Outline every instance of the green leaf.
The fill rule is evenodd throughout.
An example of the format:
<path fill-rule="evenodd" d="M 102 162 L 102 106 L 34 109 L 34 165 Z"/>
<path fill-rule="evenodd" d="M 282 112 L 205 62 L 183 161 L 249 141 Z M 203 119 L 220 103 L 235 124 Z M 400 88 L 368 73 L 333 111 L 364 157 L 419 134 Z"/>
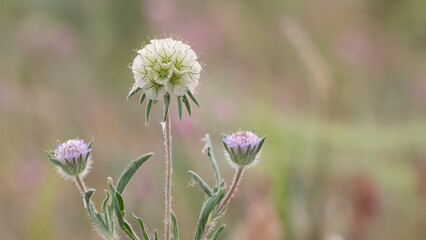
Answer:
<path fill-rule="evenodd" d="M 187 92 L 190 97 L 195 104 L 199 107 L 200 107 L 199 102 L 197 100 L 189 90 Z"/>
<path fill-rule="evenodd" d="M 117 183 L 117 187 L 116 189 L 118 193 L 122 194 L 122 193 L 131 179 L 135 173 L 144 162 L 154 155 L 154 153 L 149 153 L 144 155 L 143 155 L 138 158 L 131 163 L 123 172 L 119 178 Z"/>
<path fill-rule="evenodd" d="M 124 221 L 124 226 L 123 224 L 122 228 L 126 233 L 132 240 L 139 240 L 139 238 L 133 231 L 133 230 L 130 225 L 125 219 Z"/>
<path fill-rule="evenodd" d="M 133 240 L 139 240 L 139 239 L 134 233 L 131 227 L 128 222 L 124 219 L 124 202 L 120 194 L 116 190 L 113 184 L 112 180 L 113 179 L 109 177 L 108 179 L 108 183 L 111 189 L 112 205 L 114 207 L 118 222 L 119 225 L 124 232 Z"/>
<path fill-rule="evenodd" d="M 145 228 L 144 223 L 141 218 L 138 217 L 134 214 L 133 213 L 134 218 L 139 222 L 141 229 L 143 235 L 145 240 L 150 240 L 148 233 L 147 233 Z"/>
<path fill-rule="evenodd" d="M 94 189 L 89 189 L 84 193 L 83 197 L 89 216 L 97 229 L 98 229 L 101 234 L 106 237 L 109 238 L 114 235 L 112 230 L 107 225 L 104 220 L 96 209 L 92 201 L 91 202 L 91 198 L 95 191 Z"/>
<path fill-rule="evenodd" d="M 196 232 L 194 239 L 195 240 L 201 240 L 212 213 L 219 205 L 225 194 L 225 190 L 221 189 L 216 193 L 204 203 L 203 207 L 202 207 L 198 221 Z"/>
<path fill-rule="evenodd" d="M 120 193 L 116 192 L 117 201 L 120 212 L 123 217 L 125 213 L 124 212 L 124 201 Z"/>
<path fill-rule="evenodd" d="M 179 123 L 181 121 L 182 117 L 182 97 L 180 96 L 177 97 L 178 105 L 179 119 Z"/>
<path fill-rule="evenodd" d="M 177 221 L 175 214 L 172 211 L 171 216 L 172 223 L 174 238 L 174 240 L 179 240 L 179 233 Z"/>
<path fill-rule="evenodd" d="M 149 99 L 146 106 L 145 121 L 145 125 L 148 125 L 149 121 L 149 118 L 152 104 L 153 100 Z"/>
<path fill-rule="evenodd" d="M 108 208 L 108 201 L 110 197 L 109 193 L 106 189 L 105 192 L 106 196 L 104 202 L 103 200 L 103 205 L 102 210 L 104 214 L 104 217 L 107 225 L 108 227 L 110 222 L 109 220 L 109 216 L 107 206 Z"/>
<path fill-rule="evenodd" d="M 154 231 L 154 239 L 157 240 L 158 240 L 158 236 L 156 228 Z"/>
<path fill-rule="evenodd" d="M 217 240 L 220 234 L 223 230 L 225 226 L 226 225 L 223 225 L 219 227 L 213 234 L 210 240 Z"/>
<path fill-rule="evenodd" d="M 108 183 L 111 190 L 112 205 L 115 211 L 115 213 L 117 217 L 118 223 L 121 228 L 123 228 L 124 224 L 124 220 L 122 212 L 119 201 L 117 198 L 118 195 L 116 190 L 114 186 L 113 185 L 112 178 L 108 177 Z"/>
<path fill-rule="evenodd" d="M 183 95 L 182 99 L 187 109 L 189 116 L 191 116 L 191 108 L 188 98 L 185 96 L 187 95 Z"/>
<path fill-rule="evenodd" d="M 215 172 L 216 184 L 216 186 L 218 186 L 220 182 L 220 172 L 214 155 L 212 146 L 209 134 L 206 134 L 204 140 L 207 147 L 207 154 L 211 162 L 213 168 Z"/>
<path fill-rule="evenodd" d="M 142 88 L 138 87 L 133 87 L 130 91 L 127 97 L 128 100 Z"/>
<path fill-rule="evenodd" d="M 199 175 L 194 172 L 190 170 L 188 172 L 191 176 L 191 177 L 201 188 L 210 198 L 213 194 L 213 193 L 210 187 L 203 181 Z"/>
<path fill-rule="evenodd" d="M 139 105 L 142 105 L 143 102 L 146 97 L 146 95 L 144 92 L 143 95 L 142 93 L 139 101 Z"/>
<path fill-rule="evenodd" d="M 165 106 L 164 115 L 164 119 L 163 121 L 165 122 L 167 118 L 169 109 L 170 101 L 170 95 L 168 94 L 166 94 L 165 98 L 164 102 L 165 100 Z"/>

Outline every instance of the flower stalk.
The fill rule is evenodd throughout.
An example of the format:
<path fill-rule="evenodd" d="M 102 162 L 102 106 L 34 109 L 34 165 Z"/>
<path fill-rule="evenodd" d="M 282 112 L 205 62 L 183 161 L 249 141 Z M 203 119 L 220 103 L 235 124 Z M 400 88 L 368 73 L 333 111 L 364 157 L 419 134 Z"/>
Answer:
<path fill-rule="evenodd" d="M 81 176 L 76 176 L 75 179 L 77 185 L 82 195 L 84 196 L 85 191 L 86 193 L 86 188 L 84 183 L 80 177 Z"/>
<path fill-rule="evenodd" d="M 225 206 L 228 204 L 237 188 L 241 179 L 241 178 L 243 171 L 243 167 L 239 167 L 236 171 L 235 175 L 234 176 L 233 182 L 223 201 L 222 202 L 217 211 L 220 214 Z"/>
<path fill-rule="evenodd" d="M 171 179 L 173 165 L 172 165 L 171 142 L 171 128 L 170 115 L 167 113 L 165 122 L 163 124 L 163 131 L 165 140 L 166 160 L 165 192 L 165 214 L 164 223 L 165 239 L 168 240 L 170 239 L 171 224 L 170 223 L 170 216 L 172 212 L 172 197 L 171 193 L 172 177 Z M 164 104 L 165 112 L 168 107 L 166 99 L 166 95 L 164 98 Z"/>

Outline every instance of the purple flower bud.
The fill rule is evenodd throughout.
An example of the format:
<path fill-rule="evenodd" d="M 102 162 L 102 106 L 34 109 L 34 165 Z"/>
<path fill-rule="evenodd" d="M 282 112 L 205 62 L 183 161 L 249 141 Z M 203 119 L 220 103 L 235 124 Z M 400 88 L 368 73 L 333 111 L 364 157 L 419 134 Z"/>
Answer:
<path fill-rule="evenodd" d="M 54 152 L 54 157 L 62 162 L 64 162 L 67 158 L 67 160 L 71 160 L 74 158 L 79 158 L 81 154 L 85 156 L 92 150 L 89 146 L 89 144 L 84 144 L 84 140 L 74 139 L 73 140 L 69 140 L 64 143 L 60 144 L 57 145 L 57 149 Z"/>
<path fill-rule="evenodd" d="M 249 131 L 241 131 L 235 133 L 231 135 L 225 135 L 223 140 L 226 152 L 230 161 L 235 164 L 239 167 L 247 166 L 254 163 L 257 158 L 257 156 L 260 151 L 264 141 L 266 137 L 260 138 L 253 132 Z"/>
<path fill-rule="evenodd" d="M 83 177 L 87 174 L 92 162 L 90 155 L 92 148 L 92 141 L 86 145 L 83 140 L 77 139 L 73 139 L 67 141 L 63 143 L 58 143 L 56 149 L 49 152 L 53 153 L 53 158 L 48 152 L 47 154 L 49 158 L 58 168 L 58 172 L 62 174 L 65 177 L 74 176 L 78 176 Z"/>

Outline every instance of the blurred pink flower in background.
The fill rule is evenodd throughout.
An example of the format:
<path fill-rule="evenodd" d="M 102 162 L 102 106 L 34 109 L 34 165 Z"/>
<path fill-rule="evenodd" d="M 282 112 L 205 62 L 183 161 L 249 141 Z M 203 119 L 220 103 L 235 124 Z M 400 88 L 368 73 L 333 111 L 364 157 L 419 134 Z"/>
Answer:
<path fill-rule="evenodd" d="M 236 115 L 236 104 L 230 99 L 222 98 L 218 98 L 213 104 L 213 109 L 214 115 L 220 122 L 225 123 L 230 122 L 234 120 Z"/>
<path fill-rule="evenodd" d="M 18 28 L 18 37 L 21 47 L 25 53 L 31 56 L 38 55 L 44 56 L 48 53 L 60 56 L 66 56 L 73 52 L 75 47 L 75 35 L 72 28 L 69 24 L 62 22 L 58 22 L 54 24 L 50 23 L 48 19 L 38 18 L 41 16 L 31 16 L 24 20 L 23 20 Z"/>

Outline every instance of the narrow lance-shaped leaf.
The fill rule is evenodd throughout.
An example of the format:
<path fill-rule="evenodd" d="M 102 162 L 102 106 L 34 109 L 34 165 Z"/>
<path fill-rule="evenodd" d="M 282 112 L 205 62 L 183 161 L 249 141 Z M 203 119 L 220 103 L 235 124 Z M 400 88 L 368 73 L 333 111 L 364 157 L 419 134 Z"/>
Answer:
<path fill-rule="evenodd" d="M 179 121 L 181 121 L 182 117 L 182 97 L 180 96 L 177 97 L 178 107 L 179 117 Z"/>
<path fill-rule="evenodd" d="M 199 102 L 197 100 L 189 90 L 187 92 L 190 97 L 195 104 L 199 107 L 200 107 Z"/>
<path fill-rule="evenodd" d="M 200 215 L 198 221 L 196 232 L 194 239 L 195 240 L 201 240 L 204 234 L 206 227 L 209 222 L 208 221 L 213 210 L 219 205 L 225 194 L 225 191 L 222 189 L 206 201 L 201 210 Z"/>
<path fill-rule="evenodd" d="M 206 134 L 204 140 L 206 144 L 207 148 L 207 154 L 211 162 L 213 168 L 215 172 L 216 184 L 216 186 L 218 186 L 220 182 L 220 172 L 216 161 L 215 158 L 211 142 L 209 134 Z"/>
<path fill-rule="evenodd" d="M 226 225 L 223 225 L 219 227 L 213 234 L 210 240 L 217 240 L 220 234 L 223 230 L 225 226 Z"/>
<path fill-rule="evenodd" d="M 126 233 L 132 240 L 139 240 L 139 238 L 133 231 L 133 230 L 130 225 L 126 220 L 124 220 L 124 224 L 122 228 Z"/>
<path fill-rule="evenodd" d="M 138 217 L 134 214 L 133 213 L 134 218 L 138 221 L 141 228 L 142 233 L 144 238 L 144 240 L 150 240 L 148 233 L 146 231 L 144 223 L 141 218 Z"/>
<path fill-rule="evenodd" d="M 172 211 L 171 216 L 172 223 L 174 238 L 174 240 L 179 240 L 179 233 L 177 220 L 175 215 Z"/>
<path fill-rule="evenodd" d="M 105 192 L 106 196 L 104 201 L 103 204 L 102 210 L 104 215 L 105 221 L 108 227 L 111 227 L 109 226 L 110 220 L 110 215 L 109 217 L 107 206 L 108 208 L 108 201 L 110 197 L 109 193 L 106 189 Z"/>
<path fill-rule="evenodd" d="M 117 191 L 113 185 L 112 178 L 108 177 L 108 183 L 111 189 L 112 205 L 114 207 L 115 211 L 118 221 L 118 223 L 122 230 L 133 240 L 139 240 L 139 239 L 129 224 L 124 218 L 124 202 L 121 196 Z"/>
<path fill-rule="evenodd" d="M 150 99 L 149 99 L 146 106 L 145 119 L 145 125 L 148 125 L 149 121 L 149 119 L 152 103 L 153 101 Z"/>
<path fill-rule="evenodd" d="M 149 153 L 144 155 L 143 155 L 138 158 L 131 163 L 122 173 L 118 180 L 116 189 L 121 195 L 128 183 L 131 179 L 135 173 L 145 161 L 149 159 L 150 157 L 154 155 L 154 153 Z"/>
<path fill-rule="evenodd" d="M 110 230 L 104 220 L 99 213 L 95 208 L 94 205 L 91 200 L 91 196 L 94 194 L 95 190 L 93 189 L 89 189 L 84 193 L 84 197 L 83 197 L 89 216 L 96 227 L 103 236 L 107 238 L 111 238 L 114 235 L 112 230 Z"/>
<path fill-rule="evenodd" d="M 123 227 L 124 223 L 124 221 L 122 211 L 120 207 L 119 201 L 117 198 L 118 195 L 116 190 L 114 186 L 113 185 L 112 178 L 108 177 L 108 183 L 111 191 L 112 205 L 115 211 L 120 228 L 121 227 Z"/>
<path fill-rule="evenodd" d="M 203 181 L 199 175 L 194 172 L 190 170 L 188 172 L 191 176 L 191 177 L 201 188 L 210 198 L 213 194 L 213 193 L 210 187 Z"/>
<path fill-rule="evenodd" d="M 188 98 L 185 96 L 187 95 L 183 95 L 182 99 L 187 109 L 189 116 L 191 116 L 191 108 Z"/>

